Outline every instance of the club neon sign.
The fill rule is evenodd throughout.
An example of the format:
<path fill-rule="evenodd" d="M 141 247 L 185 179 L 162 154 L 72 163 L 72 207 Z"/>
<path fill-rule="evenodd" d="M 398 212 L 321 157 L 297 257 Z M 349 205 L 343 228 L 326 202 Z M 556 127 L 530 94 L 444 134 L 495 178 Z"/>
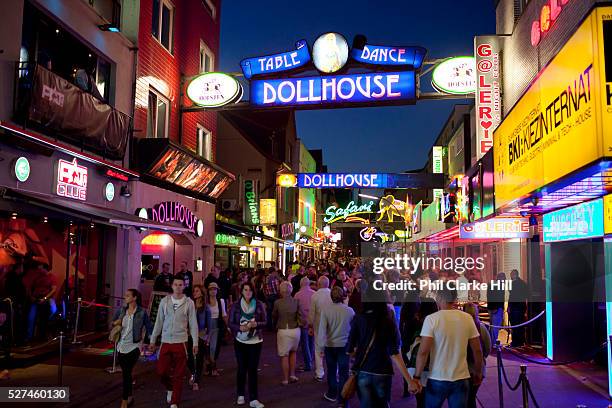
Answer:
<path fill-rule="evenodd" d="M 501 239 L 510 238 L 530 238 L 529 218 L 508 218 L 498 217 L 475 223 L 462 224 L 460 228 L 459 235 L 461 239 L 486 239 L 497 238 Z"/>
<path fill-rule="evenodd" d="M 393 47 L 365 44 L 362 49 L 353 48 L 351 52 L 351 56 L 354 60 L 364 64 L 395 66 L 410 66 L 414 69 L 419 69 L 422 65 L 422 63 L 427 51 L 422 47 L 415 46 L 403 47 Z"/>
<path fill-rule="evenodd" d="M 355 174 L 333 173 L 301 173 L 297 175 L 297 186 L 301 188 L 385 188 L 385 174 Z"/>
<path fill-rule="evenodd" d="M 336 222 L 340 220 L 345 220 L 349 217 L 354 216 L 358 214 L 369 214 L 373 213 L 372 208 L 374 204 L 373 200 L 364 204 L 359 205 L 352 201 L 344 208 L 341 208 L 333 206 L 328 207 L 325 212 L 324 222 L 330 224 Z"/>
<path fill-rule="evenodd" d="M 341 104 L 365 104 L 375 102 L 395 102 L 414 103 L 416 99 L 416 89 L 415 74 L 412 70 L 403 72 L 373 73 L 307 77 L 278 79 L 264 79 L 251 81 L 250 96 L 250 103 L 255 106 L 265 107 L 272 106 L 334 105 Z"/>
<path fill-rule="evenodd" d="M 187 228 L 197 236 L 201 237 L 203 234 L 204 225 L 202 220 L 197 217 L 189 208 L 178 202 L 167 201 L 159 203 L 151 208 L 141 208 L 136 211 L 136 213 L 140 218 L 149 219 L 164 224 L 171 222 L 176 222 L 181 224 Z"/>
<path fill-rule="evenodd" d="M 242 60 L 240 64 L 245 77 L 249 79 L 255 76 L 262 75 L 272 74 L 294 69 L 304 66 L 311 61 L 311 57 L 306 40 L 298 40 L 295 45 L 296 50 L 265 56 L 250 58 Z"/>
<path fill-rule="evenodd" d="M 72 162 L 60 159 L 58 162 L 57 171 L 57 178 L 56 191 L 57 195 L 82 201 L 86 201 L 87 197 L 88 171 L 87 167 L 78 164 L 76 158 Z"/>

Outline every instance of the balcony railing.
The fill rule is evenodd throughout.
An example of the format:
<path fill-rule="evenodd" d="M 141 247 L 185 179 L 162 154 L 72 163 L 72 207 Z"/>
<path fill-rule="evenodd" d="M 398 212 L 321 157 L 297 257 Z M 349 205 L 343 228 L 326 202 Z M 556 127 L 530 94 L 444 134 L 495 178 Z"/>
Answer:
<path fill-rule="evenodd" d="M 14 120 L 21 125 L 41 132 L 51 137 L 63 140 L 81 148 L 90 150 L 112 160 L 123 160 L 132 130 L 132 118 L 83 90 L 72 83 L 40 65 L 22 63 L 17 67 L 14 100 Z"/>

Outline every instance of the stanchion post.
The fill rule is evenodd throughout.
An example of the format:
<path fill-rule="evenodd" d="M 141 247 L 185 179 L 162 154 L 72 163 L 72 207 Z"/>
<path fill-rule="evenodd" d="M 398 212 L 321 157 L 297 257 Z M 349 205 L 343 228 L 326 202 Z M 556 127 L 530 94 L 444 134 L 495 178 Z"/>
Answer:
<path fill-rule="evenodd" d="M 106 370 L 109 374 L 113 374 L 119 371 L 116 366 L 117 356 L 117 348 L 118 340 L 114 342 L 113 359 L 113 363 L 112 367 L 107 368 Z"/>
<path fill-rule="evenodd" d="M 64 332 L 60 330 L 59 335 L 59 354 L 58 375 L 58 386 L 62 386 L 63 380 L 63 346 Z"/>
<path fill-rule="evenodd" d="M 74 328 L 73 339 L 72 343 L 77 345 L 78 341 L 77 338 L 79 321 L 80 319 L 80 314 L 82 298 L 81 300 L 80 296 L 77 300 L 77 308 L 75 321 Z"/>
<path fill-rule="evenodd" d="M 501 342 L 497 339 L 495 345 L 496 349 L 497 369 L 498 385 L 499 407 L 504 408 L 503 394 L 502 373 L 501 371 L 502 367 Z"/>
<path fill-rule="evenodd" d="M 527 371 L 527 366 L 521 363 L 520 368 L 520 377 L 522 393 L 523 408 L 528 408 L 529 406 L 529 402 L 528 387 L 526 371 Z"/>

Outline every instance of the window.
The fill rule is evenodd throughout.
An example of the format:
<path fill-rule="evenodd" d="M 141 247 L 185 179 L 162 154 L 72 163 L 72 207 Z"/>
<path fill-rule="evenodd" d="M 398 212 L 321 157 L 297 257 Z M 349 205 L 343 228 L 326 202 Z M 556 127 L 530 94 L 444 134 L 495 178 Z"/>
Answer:
<path fill-rule="evenodd" d="M 200 41 L 200 73 L 206 72 L 210 72 L 214 71 L 214 55 L 203 41 Z"/>
<path fill-rule="evenodd" d="M 210 131 L 199 125 L 197 125 L 196 153 L 201 156 L 210 161 L 212 161 L 212 134 Z"/>
<path fill-rule="evenodd" d="M 168 51 L 172 52 L 172 40 L 174 8 L 173 7 L 168 0 L 153 0 L 152 27 L 152 34 Z"/>
<path fill-rule="evenodd" d="M 152 138 L 167 138 L 168 136 L 169 100 L 167 99 L 157 92 L 151 89 L 149 92 L 148 105 L 147 130 L 147 137 Z"/>
<path fill-rule="evenodd" d="M 216 7 L 214 4 L 214 0 L 202 0 L 202 2 L 205 8 L 209 13 L 213 19 L 214 20 L 216 20 Z"/>

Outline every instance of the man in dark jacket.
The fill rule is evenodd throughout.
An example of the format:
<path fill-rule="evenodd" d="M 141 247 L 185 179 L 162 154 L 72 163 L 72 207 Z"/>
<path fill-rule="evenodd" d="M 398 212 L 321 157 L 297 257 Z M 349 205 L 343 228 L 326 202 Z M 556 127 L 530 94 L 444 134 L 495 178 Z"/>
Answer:
<path fill-rule="evenodd" d="M 173 275 L 170 271 L 170 264 L 166 262 L 162 264 L 162 270 L 160 274 L 155 278 L 154 287 L 154 291 L 170 293 L 172 292 L 172 283 L 174 279 Z"/>
<path fill-rule="evenodd" d="M 528 298 L 528 289 L 527 285 L 519 276 L 518 270 L 513 269 L 510 274 L 512 281 L 512 288 L 509 295 L 509 318 L 511 326 L 515 326 L 525 322 L 526 306 L 526 302 Z M 523 326 L 512 329 L 512 334 L 511 347 L 519 347 L 525 344 L 525 327 Z"/>

